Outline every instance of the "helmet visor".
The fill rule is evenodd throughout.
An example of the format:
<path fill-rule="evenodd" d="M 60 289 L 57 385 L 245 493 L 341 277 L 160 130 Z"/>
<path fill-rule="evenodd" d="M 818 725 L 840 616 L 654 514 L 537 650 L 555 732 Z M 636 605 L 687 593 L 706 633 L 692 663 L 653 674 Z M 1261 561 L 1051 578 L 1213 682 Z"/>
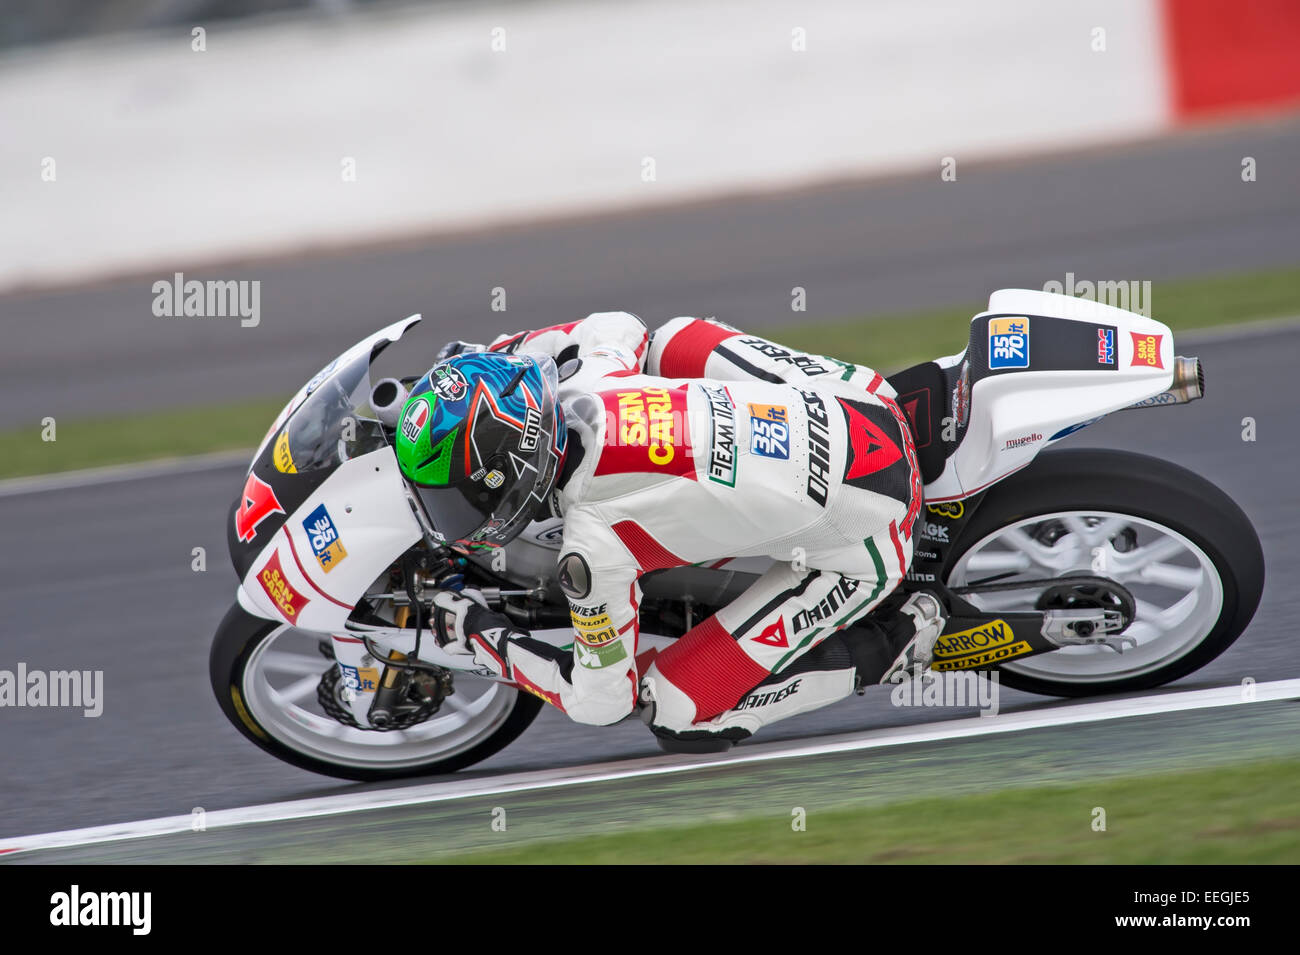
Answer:
<path fill-rule="evenodd" d="M 509 542 L 526 526 L 542 502 L 538 491 L 547 488 L 554 473 L 554 458 L 540 482 L 537 474 L 531 469 L 523 479 L 507 479 L 503 468 L 491 468 L 483 478 L 451 486 L 435 487 L 415 485 L 415 491 L 436 533 L 448 542 L 460 542 L 468 545 L 499 546 Z"/>

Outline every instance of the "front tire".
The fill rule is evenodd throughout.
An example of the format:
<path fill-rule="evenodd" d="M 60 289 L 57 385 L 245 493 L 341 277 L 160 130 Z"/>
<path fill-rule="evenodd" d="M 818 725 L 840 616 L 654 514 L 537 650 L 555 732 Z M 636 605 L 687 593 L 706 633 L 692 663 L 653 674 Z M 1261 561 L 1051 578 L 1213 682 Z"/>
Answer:
<path fill-rule="evenodd" d="M 944 570 L 947 583 L 954 587 L 1013 571 L 1004 581 L 1083 573 L 1115 579 L 1138 595 L 1138 613 L 1128 632 L 1139 644 L 1121 655 L 1106 647 L 1071 647 L 1002 664 L 1001 681 L 1012 688 L 1053 696 L 1074 697 L 1136 691 L 1159 686 L 1198 670 L 1222 653 L 1243 633 L 1258 607 L 1264 580 L 1264 561 L 1258 537 L 1248 518 L 1227 495 L 1197 474 L 1159 459 L 1122 451 L 1073 449 L 1045 451 L 1028 467 L 992 489 L 960 533 Z M 1029 590 L 970 596 L 971 603 L 991 611 L 1032 610 L 1038 591 Z"/>
<path fill-rule="evenodd" d="M 320 636 L 251 615 L 235 603 L 218 627 L 210 652 L 210 682 L 223 713 L 246 738 L 265 751 L 300 768 L 344 779 L 370 781 L 453 772 L 492 756 L 524 732 L 542 708 L 541 700 L 507 686 L 457 674 L 456 683 L 482 691 L 466 703 L 452 694 L 433 717 L 406 730 L 383 733 L 348 727 L 324 714 L 315 702 L 316 682 L 335 663 L 317 652 Z"/>

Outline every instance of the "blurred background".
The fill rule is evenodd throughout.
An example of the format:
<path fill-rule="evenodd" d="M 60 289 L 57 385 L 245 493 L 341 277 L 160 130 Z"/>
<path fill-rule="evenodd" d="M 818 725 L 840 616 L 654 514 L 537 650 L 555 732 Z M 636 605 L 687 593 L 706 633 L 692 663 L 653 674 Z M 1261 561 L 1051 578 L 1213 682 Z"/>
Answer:
<path fill-rule="evenodd" d="M 0 666 L 103 668 L 107 698 L 102 719 L 49 711 L 0 711 L 5 766 L 0 772 L 0 836 L 332 791 L 332 784 L 259 754 L 224 723 L 206 684 L 206 642 L 232 597 L 223 523 L 248 458 L 284 398 L 350 343 L 414 311 L 426 322 L 401 345 L 406 374 L 424 371 L 436 346 L 626 308 L 654 327 L 676 314 L 705 315 L 888 369 L 962 348 L 969 319 L 995 289 L 1077 280 L 1152 283 L 1153 314 L 1180 335 L 1205 326 L 1300 315 L 1300 6 L 1292 0 L 996 0 L 665 0 L 406 3 L 344 0 L 5 0 L 0 15 L 0 472 L 0 510 Z M 1089 440 L 1142 449 L 1196 468 L 1233 494 L 1261 528 L 1273 581 L 1299 569 L 1292 357 L 1300 340 L 1292 330 L 1205 346 L 1209 398 L 1163 417 L 1117 416 L 1088 430 Z M 485 772 L 658 752 L 638 724 L 593 731 L 546 713 L 524 742 L 482 765 Z M 1252 632 L 1194 681 L 1297 676 L 1291 624 L 1300 602 L 1271 586 Z M 154 283 L 199 280 L 258 283 L 258 318 L 158 316 Z M 782 725 L 775 737 L 934 717 L 853 701 Z M 154 477 L 46 479 L 49 471 L 234 450 Z M 1259 442 L 1242 444 L 1240 419 L 1258 419 Z M 206 548 L 207 572 L 193 570 L 193 547 Z M 47 418 L 58 421 L 58 441 L 40 439 Z"/>
<path fill-rule="evenodd" d="M 346 342 L 398 316 L 423 311 L 430 340 L 547 324 L 605 308 L 632 309 L 653 325 L 678 313 L 715 314 L 742 326 L 801 324 L 981 303 L 994 288 L 1066 279 L 1156 280 L 1295 264 L 1300 242 L 1295 110 L 1300 101 L 1300 7 L 1286 0 L 1092 0 L 1054 4 L 823 0 L 812 2 L 521 0 L 511 3 L 248 0 L 13 0 L 0 16 L 0 301 L 6 380 L 17 396 L 0 408 L 0 430 L 49 414 L 127 412 L 289 393 L 335 350 L 303 349 L 304 340 Z M 260 281 L 260 322 L 155 317 L 151 283 L 184 278 Z M 41 383 L 74 372 L 54 393 Z"/>
<path fill-rule="evenodd" d="M 1300 242 L 1295 109 L 1300 100 L 1300 9 L 1285 0 L 1092 0 L 1058 4 L 819 0 L 814 2 L 529 0 L 500 4 L 261 0 L 12 0 L 0 15 L 0 311 L 5 379 L 15 396 L 0 408 L 0 431 L 48 414 L 123 413 L 288 394 L 335 350 L 302 348 L 305 338 L 342 344 L 402 314 L 424 312 L 429 341 L 566 320 L 599 309 L 630 308 L 652 325 L 678 313 L 717 314 L 739 325 L 789 325 L 980 304 L 994 288 L 1082 278 L 1136 281 L 1294 265 Z M 155 317 L 151 284 L 180 272 L 188 279 L 260 282 L 260 324 Z"/>

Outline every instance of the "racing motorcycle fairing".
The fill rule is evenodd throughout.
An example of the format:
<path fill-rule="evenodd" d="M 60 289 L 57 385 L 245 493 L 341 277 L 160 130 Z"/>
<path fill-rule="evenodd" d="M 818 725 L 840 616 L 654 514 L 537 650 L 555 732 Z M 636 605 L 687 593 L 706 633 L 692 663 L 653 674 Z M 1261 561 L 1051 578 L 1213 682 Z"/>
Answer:
<path fill-rule="evenodd" d="M 238 593 L 240 604 L 251 613 L 317 632 L 344 632 L 355 605 L 380 572 L 421 539 L 421 529 L 410 508 L 395 456 L 386 446 L 343 462 L 294 506 L 248 566 Z"/>
<path fill-rule="evenodd" d="M 1173 335 L 1166 325 L 1124 309 L 1053 293 L 1007 288 L 991 294 L 988 309 L 972 319 L 969 345 L 959 354 L 908 369 L 890 378 L 915 433 L 927 502 L 957 501 L 977 493 L 1029 464 L 1039 451 L 1109 414 L 1171 389 L 1175 364 Z"/>
<path fill-rule="evenodd" d="M 422 537 L 384 427 L 370 407 L 370 364 L 376 356 L 422 318 L 416 314 L 369 335 L 330 362 L 291 398 L 258 449 L 227 523 L 230 554 L 240 580 L 238 601 L 249 613 L 323 633 L 343 628 L 357 600 L 380 572 Z"/>

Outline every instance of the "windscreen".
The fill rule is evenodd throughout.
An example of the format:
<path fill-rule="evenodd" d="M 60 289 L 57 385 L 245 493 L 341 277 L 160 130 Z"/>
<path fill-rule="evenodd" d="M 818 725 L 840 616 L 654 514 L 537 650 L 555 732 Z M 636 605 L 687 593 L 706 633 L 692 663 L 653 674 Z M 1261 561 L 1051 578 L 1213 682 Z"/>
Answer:
<path fill-rule="evenodd" d="M 306 398 L 290 417 L 287 426 L 277 437 L 274 452 L 277 468 L 289 474 L 336 467 L 346 461 L 383 447 L 388 443 L 381 425 L 370 406 L 370 352 L 365 352 L 345 362 L 331 364 L 313 379 Z"/>

